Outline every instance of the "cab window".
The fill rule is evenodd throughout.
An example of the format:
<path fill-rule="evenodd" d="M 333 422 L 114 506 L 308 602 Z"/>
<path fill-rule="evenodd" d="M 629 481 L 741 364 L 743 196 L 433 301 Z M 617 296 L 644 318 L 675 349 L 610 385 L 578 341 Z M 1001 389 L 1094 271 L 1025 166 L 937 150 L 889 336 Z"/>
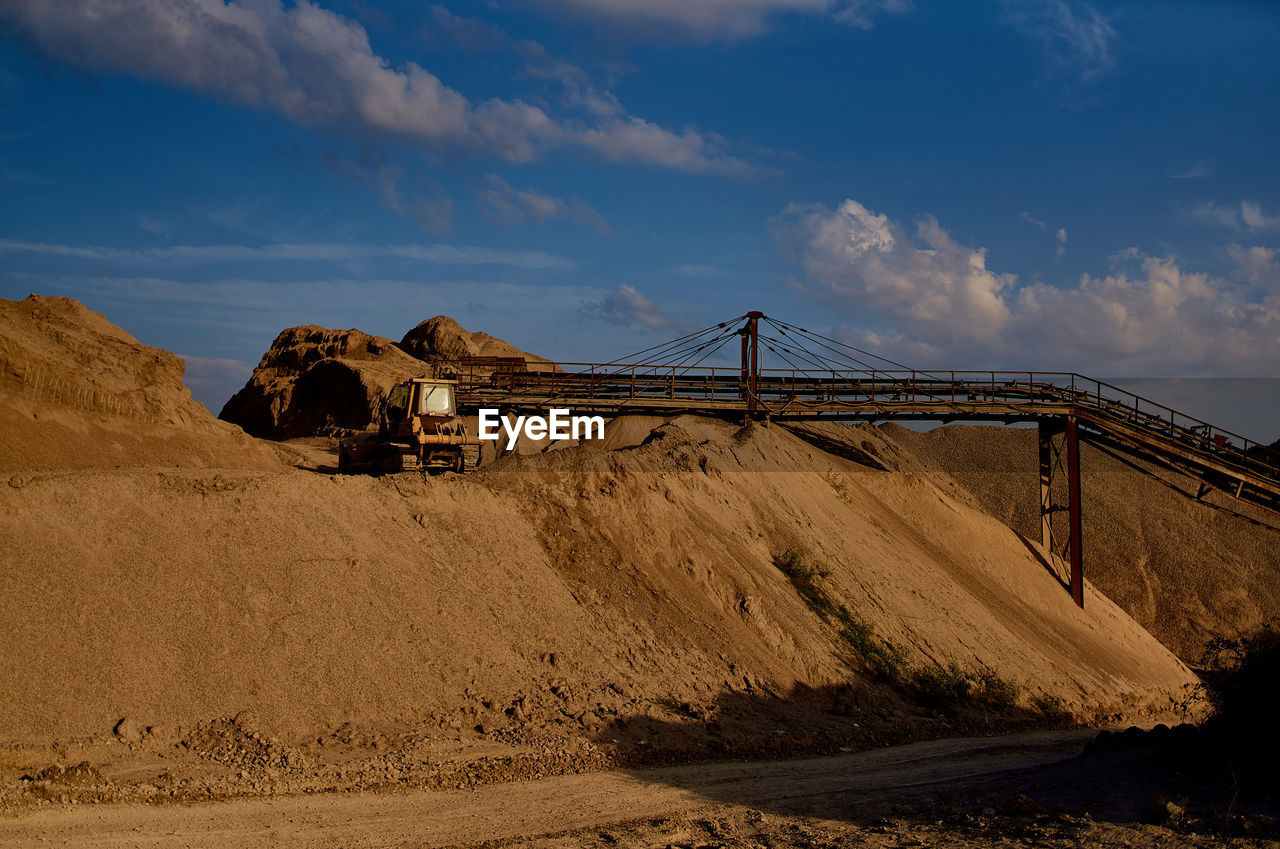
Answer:
<path fill-rule="evenodd" d="M 410 386 L 407 384 L 399 384 L 394 387 L 389 394 L 387 402 L 387 408 L 398 408 L 401 412 L 402 416 L 409 406 L 410 394 Z"/>
<path fill-rule="evenodd" d="M 425 386 L 421 387 L 418 409 L 418 414 L 452 414 L 453 400 L 451 386 Z"/>

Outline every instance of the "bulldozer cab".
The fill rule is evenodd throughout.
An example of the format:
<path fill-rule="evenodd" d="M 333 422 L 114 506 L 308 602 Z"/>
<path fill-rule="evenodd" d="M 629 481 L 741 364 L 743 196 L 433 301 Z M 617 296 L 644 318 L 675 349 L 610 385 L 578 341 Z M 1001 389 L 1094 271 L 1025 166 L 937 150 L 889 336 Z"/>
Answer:
<path fill-rule="evenodd" d="M 396 385 L 389 393 L 385 409 L 386 420 L 389 427 L 394 429 L 408 416 L 424 416 L 452 418 L 456 415 L 456 404 L 454 382 L 450 381 L 416 378 Z"/>
<path fill-rule="evenodd" d="M 455 416 L 455 401 L 454 386 L 452 382 L 429 382 L 416 379 L 413 383 L 413 393 L 411 409 L 418 415 L 425 415 L 451 417 Z"/>

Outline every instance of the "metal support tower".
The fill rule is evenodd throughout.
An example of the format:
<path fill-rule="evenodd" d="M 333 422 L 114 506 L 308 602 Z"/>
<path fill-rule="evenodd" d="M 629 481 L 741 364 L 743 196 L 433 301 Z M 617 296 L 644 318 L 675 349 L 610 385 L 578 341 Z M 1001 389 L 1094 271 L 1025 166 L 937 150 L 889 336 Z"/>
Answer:
<path fill-rule="evenodd" d="M 742 338 L 742 381 L 747 409 L 747 418 L 753 418 L 759 406 L 759 392 L 760 360 L 758 330 L 758 321 L 765 316 L 762 311 L 752 311 L 747 313 L 747 321 L 739 333 Z"/>
<path fill-rule="evenodd" d="M 1069 563 L 1069 586 L 1073 600 L 1080 608 L 1084 606 L 1082 555 L 1081 494 L 1079 464 L 1079 445 L 1078 424 L 1075 415 L 1051 419 L 1041 419 L 1038 425 L 1041 531 L 1041 541 L 1044 548 L 1054 557 L 1061 557 Z M 1067 538 L 1061 548 L 1055 539 L 1052 515 L 1065 509 L 1068 514 Z M 1055 478 L 1065 471 L 1067 479 L 1067 503 L 1063 505 L 1054 503 L 1053 485 Z"/>

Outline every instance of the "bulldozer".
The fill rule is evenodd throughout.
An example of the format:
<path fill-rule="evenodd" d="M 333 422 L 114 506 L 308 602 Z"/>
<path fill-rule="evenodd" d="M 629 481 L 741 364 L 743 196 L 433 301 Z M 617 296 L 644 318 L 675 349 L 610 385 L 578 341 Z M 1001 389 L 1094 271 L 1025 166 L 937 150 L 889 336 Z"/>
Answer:
<path fill-rule="evenodd" d="M 481 440 L 467 434 L 465 422 L 456 415 L 456 381 L 432 378 L 415 378 L 393 386 L 380 413 L 378 433 L 368 433 L 343 441 L 339 448 L 338 469 L 341 474 L 371 474 L 376 475 L 413 471 L 434 474 L 446 471 L 462 473 L 466 467 L 463 446 L 478 446 Z"/>

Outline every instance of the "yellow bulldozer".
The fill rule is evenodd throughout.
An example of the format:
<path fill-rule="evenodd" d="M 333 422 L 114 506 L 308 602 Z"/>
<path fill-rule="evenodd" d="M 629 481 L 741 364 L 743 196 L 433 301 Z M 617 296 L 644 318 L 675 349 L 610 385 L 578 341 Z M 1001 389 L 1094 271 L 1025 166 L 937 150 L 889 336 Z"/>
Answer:
<path fill-rule="evenodd" d="M 415 378 L 396 385 L 390 392 L 380 414 L 378 431 L 342 441 L 339 449 L 338 468 L 342 474 L 385 474 L 418 470 L 430 474 L 446 471 L 462 473 L 466 465 L 462 447 L 480 445 L 479 439 L 467 434 L 465 422 L 456 415 L 456 381 L 431 378 Z"/>

